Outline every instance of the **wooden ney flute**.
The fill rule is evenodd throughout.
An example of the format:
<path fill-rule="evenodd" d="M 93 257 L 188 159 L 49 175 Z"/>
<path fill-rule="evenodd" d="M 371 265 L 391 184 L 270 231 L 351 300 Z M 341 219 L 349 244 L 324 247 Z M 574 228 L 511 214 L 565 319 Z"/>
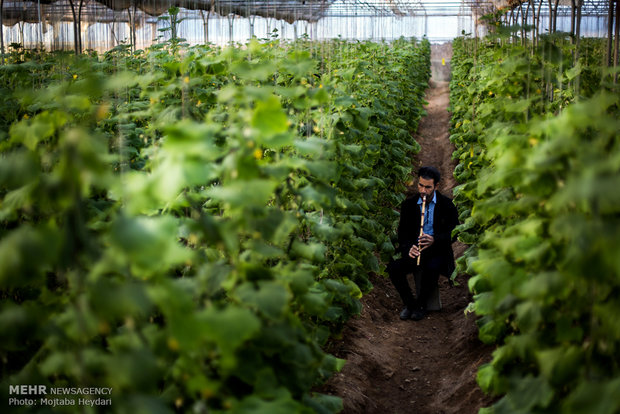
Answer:
<path fill-rule="evenodd" d="M 420 229 L 418 241 L 419 254 L 417 258 L 417 264 L 419 267 L 420 263 L 421 256 L 420 243 L 420 238 L 423 234 L 423 230 L 425 214 L 426 204 L 426 195 L 423 195 L 422 200 L 421 216 L 420 223 Z"/>

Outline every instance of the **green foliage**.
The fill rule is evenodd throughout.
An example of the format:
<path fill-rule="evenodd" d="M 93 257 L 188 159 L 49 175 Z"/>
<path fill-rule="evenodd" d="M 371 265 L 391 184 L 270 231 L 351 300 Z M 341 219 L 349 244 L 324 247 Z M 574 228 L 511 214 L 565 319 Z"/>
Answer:
<path fill-rule="evenodd" d="M 40 63 L 1 67 L 0 80 L 6 98 L 0 129 L 0 315 L 3 394 L 10 384 L 46 384 L 56 387 L 113 386 L 113 412 L 144 410 L 151 412 L 337 412 L 342 403 L 336 398 L 309 392 L 345 363 L 320 349 L 351 315 L 360 312 L 360 297 L 371 288 L 368 271 L 382 273 L 378 258 L 390 256 L 397 215 L 393 212 L 409 175 L 410 155 L 419 149 L 411 136 L 422 113 L 423 95 L 429 74 L 430 44 L 402 40 L 389 44 L 332 42 L 321 45 L 304 40 L 294 44 L 252 42 L 243 48 L 185 47 L 176 40 L 135 54 L 122 45 L 99 58 L 42 55 Z"/>
<path fill-rule="evenodd" d="M 602 74 L 597 62 L 584 59 L 576 66 L 571 65 L 570 47 L 554 39 L 545 39 L 537 50 L 487 40 L 477 44 L 477 53 L 470 57 L 474 41 L 460 40 L 455 43 L 454 77 L 451 83 L 453 119 L 451 139 L 457 147 L 454 157 L 460 161 L 454 173 L 461 184 L 456 191 L 464 224 L 458 228 L 459 238 L 473 246 L 459 262 L 459 269 L 470 274 L 469 287 L 476 297 L 472 307 L 479 316 L 479 331 L 482 342 L 499 344 L 492 361 L 479 369 L 478 382 L 484 391 L 502 396 L 495 405 L 480 412 L 495 413 L 618 412 L 620 401 L 610 393 L 617 388 L 620 372 L 616 357 L 620 349 L 620 339 L 617 321 L 620 264 L 617 253 L 620 205 L 616 189 L 620 187 L 619 95 L 599 86 Z M 575 97 L 577 83 L 573 82 L 579 73 L 582 77 L 579 92 Z M 587 73 L 597 73 L 594 78 L 585 77 Z"/>

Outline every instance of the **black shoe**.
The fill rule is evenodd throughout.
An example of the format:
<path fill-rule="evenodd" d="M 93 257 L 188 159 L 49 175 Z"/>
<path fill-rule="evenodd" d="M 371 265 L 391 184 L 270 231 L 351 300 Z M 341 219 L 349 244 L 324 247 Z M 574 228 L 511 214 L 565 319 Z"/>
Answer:
<path fill-rule="evenodd" d="M 412 315 L 412 311 L 408 308 L 410 307 L 406 307 L 401 311 L 400 315 L 400 319 L 405 320 L 406 320 L 410 319 Z"/>
<path fill-rule="evenodd" d="M 421 320 L 425 318 L 427 314 L 427 311 L 424 309 L 418 309 L 420 310 L 416 310 L 410 313 L 411 314 L 410 318 L 416 321 L 417 321 Z"/>

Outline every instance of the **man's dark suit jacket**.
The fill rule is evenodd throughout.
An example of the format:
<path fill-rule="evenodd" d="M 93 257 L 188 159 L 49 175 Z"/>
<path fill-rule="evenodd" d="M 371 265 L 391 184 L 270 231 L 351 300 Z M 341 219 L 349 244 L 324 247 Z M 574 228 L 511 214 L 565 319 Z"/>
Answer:
<path fill-rule="evenodd" d="M 451 235 L 452 231 L 458 223 L 458 212 L 451 199 L 436 191 L 436 202 L 434 212 L 433 224 L 434 234 L 434 243 L 428 248 L 422 251 L 422 257 L 426 254 L 432 254 L 440 257 L 442 262 L 441 273 L 445 276 L 449 277 L 455 268 L 452 246 L 453 239 Z M 401 207 L 398 231 L 399 250 L 404 258 L 408 257 L 409 251 L 412 245 L 416 244 L 418 239 L 420 230 L 421 206 L 417 204 L 419 198 L 419 194 L 415 194 L 403 201 Z"/>

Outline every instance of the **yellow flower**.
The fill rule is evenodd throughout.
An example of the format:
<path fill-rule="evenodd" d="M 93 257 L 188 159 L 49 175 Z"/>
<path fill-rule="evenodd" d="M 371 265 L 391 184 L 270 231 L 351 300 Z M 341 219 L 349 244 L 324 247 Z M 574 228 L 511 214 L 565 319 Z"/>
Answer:
<path fill-rule="evenodd" d="M 30 118 L 28 114 L 24 114 L 23 117 L 23 119 L 27 119 L 26 120 Z"/>
<path fill-rule="evenodd" d="M 188 76 L 185 76 L 183 80 L 184 83 L 187 84 L 188 84 L 190 80 Z"/>
<path fill-rule="evenodd" d="M 208 388 L 204 388 L 201 390 L 201 394 L 203 398 L 207 399 L 212 398 L 215 394 L 215 393 L 212 389 Z"/>
<path fill-rule="evenodd" d="M 97 120 L 101 120 L 107 117 L 109 112 L 109 106 L 108 104 L 104 102 L 97 108 L 96 116 Z"/>
<path fill-rule="evenodd" d="M 179 348 L 179 341 L 172 337 L 169 337 L 167 342 L 168 348 L 172 350 L 173 351 L 177 351 Z"/>
<path fill-rule="evenodd" d="M 73 74 L 73 78 L 74 80 L 77 79 L 78 75 L 77 74 Z"/>
<path fill-rule="evenodd" d="M 98 325 L 98 331 L 102 334 L 107 334 L 110 332 L 110 328 L 109 324 L 105 321 L 101 321 Z"/>
<path fill-rule="evenodd" d="M 263 155 L 263 151 L 260 149 L 258 148 L 254 150 L 253 154 L 254 158 L 258 159 L 262 159 Z"/>
<path fill-rule="evenodd" d="M 194 245 L 198 244 L 200 240 L 198 236 L 196 234 L 192 233 L 188 236 L 188 242 L 189 244 Z"/>

